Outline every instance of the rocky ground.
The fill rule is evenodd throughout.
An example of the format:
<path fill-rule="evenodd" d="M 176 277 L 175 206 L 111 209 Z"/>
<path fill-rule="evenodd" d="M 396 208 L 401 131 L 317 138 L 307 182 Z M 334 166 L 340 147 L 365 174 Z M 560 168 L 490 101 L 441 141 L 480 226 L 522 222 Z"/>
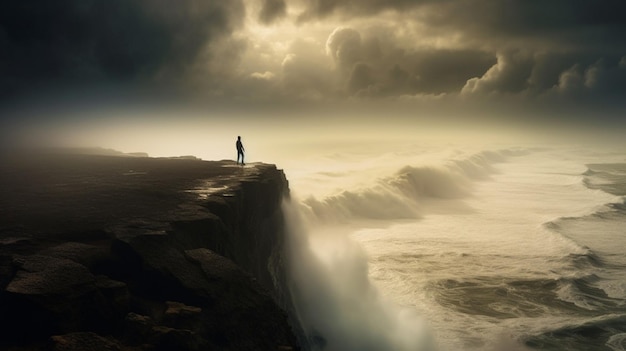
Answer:
<path fill-rule="evenodd" d="M 281 277 L 283 233 L 280 203 L 289 190 L 283 173 L 271 165 L 258 164 L 241 167 L 230 161 L 209 162 L 191 159 L 168 159 L 65 153 L 57 151 L 2 154 L 0 169 L 0 349 L 21 350 L 297 350 L 298 346 L 285 314 L 275 303 L 282 298 L 274 286 Z"/>

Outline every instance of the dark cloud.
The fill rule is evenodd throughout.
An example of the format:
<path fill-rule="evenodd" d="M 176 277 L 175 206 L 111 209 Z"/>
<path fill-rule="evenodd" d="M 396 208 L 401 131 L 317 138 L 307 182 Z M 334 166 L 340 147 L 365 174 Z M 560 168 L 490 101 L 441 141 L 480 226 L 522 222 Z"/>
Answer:
<path fill-rule="evenodd" d="M 615 95 L 623 98 L 624 94 L 626 94 L 626 56 L 622 56 L 620 60 L 611 62 L 605 59 L 600 60 L 588 67 L 585 73 L 585 85 L 596 92 L 605 95 Z"/>
<path fill-rule="evenodd" d="M 533 55 L 533 67 L 529 77 L 528 78 L 528 86 L 531 91 L 539 93 L 550 89 L 558 83 L 559 77 L 564 71 L 577 64 L 592 64 L 594 57 L 588 58 L 579 55 L 558 53 L 548 53 L 544 52 Z"/>
<path fill-rule="evenodd" d="M 583 31 L 593 34 L 594 30 L 608 34 L 613 30 L 623 29 L 626 24 L 626 6 L 623 1 L 613 0 L 580 1 L 558 0 L 541 1 L 537 0 L 494 1 L 480 0 L 475 0 L 467 2 L 458 2 L 459 10 L 449 13 L 450 16 L 461 19 L 466 23 L 476 23 L 475 27 L 483 28 L 492 35 L 503 33 L 509 35 L 544 35 L 548 34 L 558 36 L 569 31 L 579 34 Z"/>
<path fill-rule="evenodd" d="M 410 50 L 401 48 L 397 40 L 384 31 L 370 31 L 366 37 L 353 28 L 337 28 L 329 37 L 326 44 L 326 51 L 335 63 L 338 75 L 342 76 L 348 91 L 359 95 L 380 96 L 451 93 L 460 91 L 469 79 L 482 76 L 495 62 L 495 58 L 492 54 L 480 51 L 461 49 L 457 50 L 447 49 L 425 48 Z"/>
<path fill-rule="evenodd" d="M 499 52 L 497 61 L 484 75 L 468 80 L 462 91 L 466 95 L 486 95 L 496 93 L 523 94 L 534 96 L 551 95 L 567 96 L 576 100 L 585 99 L 602 99 L 616 97 L 626 93 L 626 65 L 622 64 L 623 57 L 615 56 L 609 56 L 597 59 L 595 55 L 575 53 L 564 54 L 560 53 L 553 54 L 547 53 L 532 54 L 528 52 L 513 50 Z"/>
<path fill-rule="evenodd" d="M 12 96 L 27 91 L 66 88 L 77 88 L 110 84 L 166 87 L 177 84 L 202 53 L 204 60 L 216 59 L 202 51 L 211 43 L 231 33 L 242 21 L 244 10 L 242 1 L 160 0 L 11 0 L 2 2 L 0 6 L 0 74 L 3 78 L 0 84 L 0 96 Z"/>
<path fill-rule="evenodd" d="M 360 62 L 353 66 L 352 71 L 351 71 L 347 82 L 349 91 L 353 93 L 358 93 L 370 95 L 370 93 L 376 93 L 377 87 L 373 75 L 372 68 L 368 65 L 364 63 Z"/>
<path fill-rule="evenodd" d="M 411 16 L 417 21 L 426 24 L 433 30 L 457 33 L 471 39 L 511 41 L 524 41 L 527 45 L 530 40 L 546 45 L 553 45 L 557 42 L 566 47 L 586 47 L 607 50 L 624 47 L 626 43 L 626 2 L 619 0 L 576 1 L 566 0 L 512 0 L 504 1 L 480 0 L 310 0 L 306 9 L 301 16 L 301 20 L 321 19 L 333 15 L 349 18 L 375 15 L 387 11 L 394 11 L 399 14 Z"/>
<path fill-rule="evenodd" d="M 617 61 L 611 61 L 604 59 L 599 60 L 587 66 L 576 64 L 561 73 L 557 82 L 549 92 L 549 94 L 567 98 L 571 100 L 577 99 L 578 100 L 582 99 L 591 100 L 602 103 L 612 100 L 619 102 L 623 104 L 623 97 L 626 93 L 626 67 L 623 63 L 624 57 Z"/>
<path fill-rule="evenodd" d="M 306 0 L 307 8 L 300 16 L 300 20 L 303 21 L 322 18 L 338 13 L 345 16 L 357 16 L 373 14 L 386 10 L 403 10 L 418 7 L 427 3 L 437 2 L 437 0 Z M 446 3 L 447 0 L 441 1 Z"/>
<path fill-rule="evenodd" d="M 541 97 L 546 104 L 579 103 L 602 101 L 620 104 L 618 97 L 625 92 L 626 40 L 626 2 L 619 0 L 580 1 L 562 0 L 439 0 L 309 0 L 299 19 L 305 21 L 331 19 L 352 20 L 356 23 L 366 23 L 367 19 L 378 19 L 378 23 L 396 20 L 404 38 L 395 38 L 397 31 L 380 31 L 374 27 L 360 26 L 359 30 L 348 28 L 337 29 L 329 37 L 326 47 L 335 64 L 336 74 L 349 94 L 364 96 L 394 96 L 429 94 L 457 94 L 475 97 L 518 95 L 522 98 Z M 431 47 L 420 43 L 420 35 L 446 43 L 446 49 Z M 406 34 L 412 28 L 417 28 L 413 34 Z"/>
<path fill-rule="evenodd" d="M 493 64 L 495 60 L 494 56 L 490 53 L 474 50 L 468 50 L 464 49 L 454 50 L 447 49 L 445 50 L 433 50 L 422 52 L 417 52 L 407 57 L 408 62 L 407 66 L 411 66 L 412 62 L 413 73 L 416 78 L 413 87 L 415 93 L 433 93 L 438 94 L 442 93 L 459 92 L 468 80 L 473 78 L 482 74 Z"/>
<path fill-rule="evenodd" d="M 518 93 L 527 89 L 528 85 L 528 79 L 531 74 L 533 66 L 532 58 L 528 53 L 516 51 L 508 51 L 499 54 L 497 58 L 497 63 L 490 68 L 482 77 L 469 79 L 463 89 L 462 93 L 473 93 L 484 94 L 493 92 L 504 93 Z"/>
<path fill-rule="evenodd" d="M 626 93 L 626 55 L 619 48 L 605 47 L 599 44 L 592 46 L 562 46 L 557 40 L 553 48 L 546 46 L 496 46 L 486 45 L 479 49 L 469 49 L 467 45 L 460 45 L 455 50 L 452 45 L 444 49 L 420 44 L 416 35 L 416 42 L 410 43 L 404 33 L 387 30 L 383 27 L 371 27 L 361 30 L 342 27 L 335 30 L 330 34 L 326 43 L 326 52 L 333 62 L 337 86 L 347 95 L 370 99 L 390 98 L 411 101 L 423 106 L 425 101 L 436 104 L 438 100 L 457 106 L 464 106 L 473 100 L 479 110 L 485 108 L 524 111 L 532 115 L 542 109 L 556 116 L 577 116 L 583 118 L 596 108 L 615 116 L 623 112 L 623 97 Z"/>
<path fill-rule="evenodd" d="M 287 6 L 284 0 L 263 0 L 261 11 L 259 13 L 259 21 L 264 24 L 270 24 L 276 20 L 282 18 L 286 15 L 287 11 Z"/>

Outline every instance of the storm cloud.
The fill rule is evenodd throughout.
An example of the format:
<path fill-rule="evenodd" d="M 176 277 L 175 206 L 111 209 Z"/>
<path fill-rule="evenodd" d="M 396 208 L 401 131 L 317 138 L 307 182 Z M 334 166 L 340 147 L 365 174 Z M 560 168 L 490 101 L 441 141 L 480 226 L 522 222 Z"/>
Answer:
<path fill-rule="evenodd" d="M 244 8 L 241 1 L 161 0 L 94 0 L 90 1 L 70 0 L 49 1 L 37 0 L 4 1 L 0 7 L 0 74 L 3 78 L 0 87 L 0 94 L 4 96 L 16 94 L 29 90 L 64 87 L 97 86 L 103 84 L 132 84 L 140 87 L 148 84 L 164 87 L 179 84 L 201 54 L 204 60 L 221 60 L 205 50 L 211 43 L 229 35 L 242 23 Z"/>
<path fill-rule="evenodd" d="M 259 14 L 259 21 L 264 24 L 269 24 L 278 19 L 283 18 L 286 14 L 287 6 L 284 0 L 262 0 L 263 5 Z"/>
<path fill-rule="evenodd" d="M 463 90 L 476 92 L 499 91 L 518 92 L 528 89 L 526 79 L 531 79 L 534 88 L 548 89 L 555 85 L 560 75 L 577 63 L 584 71 L 600 60 L 606 66 L 615 67 L 626 54 L 626 2 L 615 0 L 583 1 L 553 0 L 548 1 L 528 0 L 495 1 L 487 0 L 450 0 L 440 1 L 422 0 L 418 1 L 396 0 L 387 1 L 379 0 L 311 0 L 305 2 L 306 6 L 300 16 L 303 21 L 321 20 L 336 17 L 345 20 L 359 18 L 375 18 L 389 14 L 391 19 L 399 23 L 410 23 L 410 27 L 419 26 L 428 30 L 414 33 L 418 44 L 422 35 L 442 41 L 454 41 L 457 48 L 488 53 L 498 62 L 488 70 L 474 77 Z M 540 70 L 547 78 L 539 77 Z"/>
<path fill-rule="evenodd" d="M 461 90 L 468 80 L 481 75 L 495 63 L 495 57 L 488 52 L 466 49 L 441 49 L 425 47 L 409 51 L 399 45 L 398 40 L 383 31 L 370 31 L 366 36 L 351 28 L 337 28 L 329 37 L 326 43 L 326 52 L 333 59 L 338 75 L 343 77 L 348 91 L 363 96 L 382 96 L 453 93 Z"/>
<path fill-rule="evenodd" d="M 300 16 L 301 20 L 323 19 L 335 15 L 344 18 L 374 16 L 386 12 L 394 12 L 411 16 L 414 20 L 442 30 L 456 31 L 469 37 L 479 36 L 491 39 L 498 37 L 511 40 L 515 39 L 530 38 L 537 40 L 565 40 L 574 45 L 573 41 L 590 45 L 602 46 L 625 43 L 626 39 L 623 35 L 626 25 L 626 4 L 619 0 L 580 1 L 558 0 L 517 0 L 503 1 L 481 0 L 336 0 L 307 0 L 305 9 Z"/>
<path fill-rule="evenodd" d="M 93 91 L 96 96 L 103 91 L 143 92 L 155 96 L 190 96 L 205 103 L 274 106 L 310 105 L 339 101 L 378 102 L 421 101 L 435 97 L 449 105 L 480 101 L 483 106 L 506 101 L 525 106 L 537 103 L 554 106 L 583 104 L 623 106 L 622 97 L 626 92 L 626 4 L 618 0 L 579 1 L 559 0 L 540 1 L 536 0 L 234 0 L 230 1 L 202 0 L 56 0 L 5 1 L 0 7 L 0 104 L 16 97 L 66 90 Z"/>

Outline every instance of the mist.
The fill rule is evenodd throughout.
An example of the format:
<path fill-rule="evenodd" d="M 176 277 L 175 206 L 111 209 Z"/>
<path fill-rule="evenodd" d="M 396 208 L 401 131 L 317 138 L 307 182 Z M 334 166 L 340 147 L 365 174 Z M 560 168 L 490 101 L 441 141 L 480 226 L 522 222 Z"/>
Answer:
<path fill-rule="evenodd" d="M 287 219 L 287 229 L 289 236 L 288 254 L 291 281 L 289 288 L 295 308 L 295 318 L 304 330 L 305 348 L 335 351 L 366 350 L 434 350 L 427 325 L 419 316 L 409 309 L 400 308 L 384 297 L 370 281 L 368 270 L 367 256 L 359 245 L 344 235 L 333 235 L 327 232 L 322 238 L 311 236 L 310 231 L 303 223 L 297 210 L 297 205 L 287 202 L 283 206 Z M 315 250 L 311 240 L 315 238 L 323 249 Z"/>
<path fill-rule="evenodd" d="M 243 136 L 251 160 L 282 164 L 293 158 L 323 154 L 334 149 L 338 151 L 366 150 L 384 144 L 391 150 L 404 144 L 428 142 L 445 142 L 471 145 L 512 142 L 525 143 L 613 143 L 617 146 L 624 144 L 621 134 L 622 128 L 602 117 L 603 112 L 598 111 L 598 120 L 579 118 L 575 115 L 569 120 L 560 115 L 540 114 L 533 111 L 502 111 L 492 106 L 488 108 L 480 104 L 459 105 L 452 101 L 427 102 L 420 104 L 413 102 L 355 102 L 325 105 L 313 105 L 309 104 L 286 106 L 243 105 L 236 108 L 224 105 L 172 102 L 164 101 L 160 103 L 145 102 L 123 103 L 114 100 L 109 102 L 92 102 L 57 104 L 36 103 L 2 110 L 2 137 L 4 146 L 94 146 L 111 148 L 126 152 L 146 152 L 153 156 L 193 155 L 205 159 L 233 159 L 232 140 L 238 135 Z"/>

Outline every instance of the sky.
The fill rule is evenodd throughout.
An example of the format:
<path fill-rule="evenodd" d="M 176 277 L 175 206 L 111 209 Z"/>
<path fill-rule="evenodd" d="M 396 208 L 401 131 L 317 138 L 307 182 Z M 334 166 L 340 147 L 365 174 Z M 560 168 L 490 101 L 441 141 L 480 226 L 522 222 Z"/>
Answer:
<path fill-rule="evenodd" d="M 294 123 L 314 124 L 318 130 L 330 123 L 340 123 L 344 129 L 357 124 L 375 128 L 387 124 L 416 127 L 431 123 L 456 126 L 532 126 L 580 129 L 605 127 L 612 131 L 626 127 L 626 3 L 622 0 L 178 0 L 10 0 L 0 3 L 0 110 L 5 139 L 25 138 L 17 130 L 84 125 L 103 127 L 133 123 L 167 126 L 196 125 L 204 127 L 230 124 L 273 126 Z"/>

